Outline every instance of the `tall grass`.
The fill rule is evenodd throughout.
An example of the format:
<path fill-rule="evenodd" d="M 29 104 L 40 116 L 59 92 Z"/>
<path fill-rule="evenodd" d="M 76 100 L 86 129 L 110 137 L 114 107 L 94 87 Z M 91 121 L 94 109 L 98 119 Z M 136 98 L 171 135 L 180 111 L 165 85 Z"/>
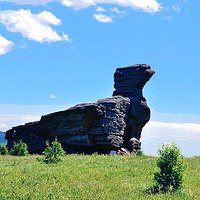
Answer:
<path fill-rule="evenodd" d="M 63 162 L 56 164 L 45 164 L 37 161 L 37 156 L 20 157 L 8 156 L 0 156 L 0 199 L 43 199 L 78 199 L 83 200 L 89 199 L 93 200 L 100 199 L 185 199 L 200 199 L 200 157 L 196 157 L 185 159 L 188 165 L 183 189 L 173 194 L 161 194 L 149 195 L 144 192 L 152 185 L 153 176 L 156 169 L 156 157 L 139 156 L 113 156 L 95 155 L 67 155 L 63 160 Z"/>

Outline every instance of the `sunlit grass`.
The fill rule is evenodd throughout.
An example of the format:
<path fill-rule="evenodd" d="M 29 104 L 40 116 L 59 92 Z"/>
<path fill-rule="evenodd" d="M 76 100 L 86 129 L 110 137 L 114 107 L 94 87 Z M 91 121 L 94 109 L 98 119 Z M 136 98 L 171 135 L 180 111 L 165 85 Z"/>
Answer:
<path fill-rule="evenodd" d="M 37 161 L 36 156 L 21 157 L 9 156 L 0 156 L 0 172 L 1 176 L 0 181 L 0 199 L 86 199 L 146 199 L 200 199 L 200 157 L 195 157 L 186 159 L 188 166 L 186 172 L 186 176 L 183 189 L 174 194 L 165 194 L 149 195 L 145 193 L 145 190 L 149 188 L 152 184 L 153 175 L 156 169 L 156 157 L 119 156 L 90 155 L 67 155 L 63 160 L 63 162 L 56 164 L 45 164 Z"/>

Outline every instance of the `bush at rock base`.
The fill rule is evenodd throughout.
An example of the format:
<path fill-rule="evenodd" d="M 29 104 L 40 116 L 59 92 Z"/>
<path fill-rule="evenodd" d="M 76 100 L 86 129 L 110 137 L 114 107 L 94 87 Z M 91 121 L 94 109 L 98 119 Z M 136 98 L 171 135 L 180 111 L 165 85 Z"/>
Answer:
<path fill-rule="evenodd" d="M 17 156 L 27 156 L 29 153 L 27 149 L 27 144 L 23 142 L 22 141 L 21 139 L 19 142 L 20 143 L 15 143 L 15 141 L 13 147 L 10 151 L 10 155 Z"/>
<path fill-rule="evenodd" d="M 51 147 L 49 143 L 50 142 L 46 142 L 47 147 L 44 151 L 43 153 L 45 157 L 43 158 L 38 158 L 38 161 L 42 161 L 48 164 L 51 163 L 57 163 L 61 161 L 61 156 L 65 156 L 65 152 L 62 147 L 60 143 L 56 140 L 58 139 L 56 137 L 54 143 L 53 141 Z"/>
<path fill-rule="evenodd" d="M 0 155 L 7 155 L 8 153 L 8 148 L 7 150 L 6 146 L 0 144 Z"/>

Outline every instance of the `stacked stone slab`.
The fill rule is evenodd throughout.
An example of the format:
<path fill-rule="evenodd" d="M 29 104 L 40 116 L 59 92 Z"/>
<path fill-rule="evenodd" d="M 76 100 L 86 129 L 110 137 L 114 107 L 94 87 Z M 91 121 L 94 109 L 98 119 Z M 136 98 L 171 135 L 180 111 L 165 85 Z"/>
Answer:
<path fill-rule="evenodd" d="M 95 103 L 83 104 L 79 104 L 67 110 L 49 114 L 41 117 L 41 120 L 37 122 L 27 123 L 27 124 L 15 127 L 5 133 L 5 137 L 8 141 L 7 146 L 10 150 L 15 142 L 21 140 L 27 144 L 30 153 L 41 153 L 46 147 L 46 141 L 52 142 L 56 136 L 67 153 L 91 153 L 95 152 L 102 153 L 108 153 L 112 150 L 116 151 L 120 154 L 134 154 L 140 148 L 140 139 L 143 126 L 147 123 L 150 118 L 150 110 L 142 94 L 142 90 L 145 84 L 155 72 L 151 69 L 149 65 L 134 65 L 123 68 L 118 68 L 114 74 L 115 90 L 113 93 L 113 97 L 99 100 Z"/>

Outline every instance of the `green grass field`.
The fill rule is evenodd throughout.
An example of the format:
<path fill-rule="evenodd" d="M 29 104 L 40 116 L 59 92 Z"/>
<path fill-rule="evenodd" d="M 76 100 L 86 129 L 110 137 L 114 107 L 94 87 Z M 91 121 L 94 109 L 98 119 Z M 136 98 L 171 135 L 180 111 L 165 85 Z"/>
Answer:
<path fill-rule="evenodd" d="M 145 190 L 149 188 L 152 184 L 153 175 L 156 169 L 156 157 L 121 156 L 87 155 L 67 155 L 63 160 L 63 162 L 56 164 L 45 164 L 37 161 L 36 156 L 21 157 L 9 156 L 0 156 L 0 172 L 1 176 L 0 181 L 0 199 L 25 199 L 23 200 L 32 199 L 74 199 L 78 200 L 95 199 L 121 199 L 119 200 L 128 199 L 181 199 L 200 199 L 200 157 L 187 158 L 186 162 L 188 165 L 185 175 L 184 187 L 176 193 L 172 194 L 161 194 L 149 195 L 145 193 Z"/>

